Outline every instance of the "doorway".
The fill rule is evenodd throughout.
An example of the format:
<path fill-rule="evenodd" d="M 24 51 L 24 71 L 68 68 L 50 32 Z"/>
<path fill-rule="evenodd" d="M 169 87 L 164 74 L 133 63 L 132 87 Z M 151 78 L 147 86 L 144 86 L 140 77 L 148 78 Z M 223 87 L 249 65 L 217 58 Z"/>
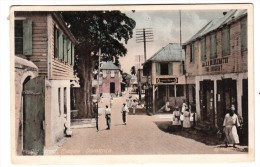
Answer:
<path fill-rule="evenodd" d="M 235 105 L 236 111 L 237 109 L 237 84 L 236 80 L 233 80 L 230 78 L 226 79 L 218 80 L 217 83 L 217 123 L 218 127 L 222 127 L 223 122 L 224 118 L 225 115 L 230 108 L 232 104 Z"/>
<path fill-rule="evenodd" d="M 112 82 L 110 84 L 110 93 L 115 93 L 115 84 L 116 83 Z"/>
<path fill-rule="evenodd" d="M 200 103 L 201 115 L 201 119 L 203 122 L 207 122 L 210 123 L 211 126 L 214 126 L 215 122 L 214 105 L 214 81 L 210 80 L 202 80 L 204 81 L 200 81 L 200 92 L 199 90 L 200 98 Z"/>

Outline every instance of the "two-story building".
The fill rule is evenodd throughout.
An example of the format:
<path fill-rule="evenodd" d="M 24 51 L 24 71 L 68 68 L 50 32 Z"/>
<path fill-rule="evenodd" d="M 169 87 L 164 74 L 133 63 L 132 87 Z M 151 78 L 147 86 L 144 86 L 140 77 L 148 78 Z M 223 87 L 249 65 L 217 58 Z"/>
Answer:
<path fill-rule="evenodd" d="M 15 91 L 16 95 L 15 108 L 15 147 L 18 155 L 27 154 L 35 154 L 39 155 L 44 154 L 44 149 L 52 146 L 64 137 L 65 125 L 68 130 L 70 127 L 70 96 L 71 82 L 76 79 L 73 68 L 75 59 L 74 48 L 77 41 L 59 14 L 54 12 L 24 12 L 16 11 L 14 14 L 14 21 L 12 24 L 14 27 L 14 44 L 15 48 L 13 53 L 18 61 L 15 72 L 16 73 Z M 32 69 L 36 72 L 24 72 L 22 76 L 18 76 L 19 68 L 23 68 Z M 22 62 L 22 67 L 18 64 Z"/>
<path fill-rule="evenodd" d="M 179 43 L 171 43 L 166 46 L 162 48 L 152 56 L 152 57 L 145 61 L 144 66 L 144 76 L 147 76 L 148 85 L 152 85 L 152 91 L 153 97 L 152 95 L 153 113 L 155 114 L 159 109 L 163 107 L 167 100 L 169 101 L 171 106 L 180 106 L 185 98 L 185 84 L 186 82 L 184 72 L 184 58 L 185 54 Z"/>
<path fill-rule="evenodd" d="M 187 95 L 190 103 L 196 103 L 196 110 L 199 122 L 207 122 L 213 127 L 222 127 L 224 116 L 233 103 L 238 114 L 243 117 L 244 122 L 244 126 L 247 130 L 248 118 L 248 70 L 247 57 L 248 59 L 247 50 L 247 10 L 231 10 L 228 12 L 224 12 L 223 17 L 212 20 L 200 30 L 187 42 L 182 46 L 185 48 L 186 58 L 185 63 L 186 69 L 187 83 L 189 86 L 189 90 Z"/>
<path fill-rule="evenodd" d="M 101 72 L 100 75 L 100 79 L 99 92 L 102 93 L 102 96 L 105 97 L 115 96 L 120 94 L 121 92 L 121 87 L 122 77 L 120 72 L 120 68 L 115 65 L 113 65 L 115 64 L 111 61 L 107 62 L 103 62 L 100 68 Z"/>

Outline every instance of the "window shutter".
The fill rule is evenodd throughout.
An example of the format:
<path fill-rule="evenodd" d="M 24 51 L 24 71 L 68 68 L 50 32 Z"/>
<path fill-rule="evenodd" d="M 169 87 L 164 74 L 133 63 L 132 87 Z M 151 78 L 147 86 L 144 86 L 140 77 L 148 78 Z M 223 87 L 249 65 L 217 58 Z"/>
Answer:
<path fill-rule="evenodd" d="M 73 54 L 71 56 L 72 66 L 74 66 L 75 60 L 74 49 L 74 47 L 75 49 L 74 44 L 72 44 L 72 50 L 71 54 Z"/>
<path fill-rule="evenodd" d="M 71 58 L 72 52 L 71 51 L 72 47 L 71 46 L 72 44 L 70 40 L 68 43 L 68 64 L 72 65 L 71 64 L 71 61 L 72 63 Z"/>
<path fill-rule="evenodd" d="M 247 49 L 247 18 L 246 18 L 242 20 L 241 23 L 241 44 L 242 50 Z"/>
<path fill-rule="evenodd" d="M 203 38 L 203 40 L 202 38 L 200 42 L 201 46 L 201 59 L 202 61 L 206 60 L 206 56 L 204 55 L 206 55 L 205 44 L 206 40 L 205 42 L 205 38 Z"/>
<path fill-rule="evenodd" d="M 173 75 L 173 64 L 172 63 L 168 63 L 168 75 Z"/>
<path fill-rule="evenodd" d="M 62 61 L 63 57 L 63 34 L 61 31 L 59 34 L 59 59 L 61 59 Z"/>
<path fill-rule="evenodd" d="M 55 52 L 54 53 L 54 57 L 57 58 L 59 57 L 59 32 L 57 28 L 55 26 L 54 35 L 54 43 L 55 47 L 54 45 Z"/>
<path fill-rule="evenodd" d="M 192 43 L 192 62 L 194 62 L 195 56 L 195 43 Z"/>
<path fill-rule="evenodd" d="M 211 38 L 210 43 L 210 58 L 216 58 L 216 36 L 214 32 L 212 35 L 211 33 L 211 37 L 210 40 Z"/>
<path fill-rule="evenodd" d="M 229 28 L 226 28 L 222 30 L 222 41 L 221 39 L 222 43 L 222 55 L 224 56 L 228 54 L 229 54 L 230 50 L 230 33 Z"/>
<path fill-rule="evenodd" d="M 32 20 L 24 20 L 23 23 L 23 54 L 26 55 L 32 55 Z"/>
<path fill-rule="evenodd" d="M 156 74 L 159 75 L 161 74 L 160 63 L 156 63 Z"/>
<path fill-rule="evenodd" d="M 68 41 L 68 40 L 65 36 L 64 38 L 64 56 L 63 61 L 67 63 L 68 61 L 68 43 L 67 45 Z"/>

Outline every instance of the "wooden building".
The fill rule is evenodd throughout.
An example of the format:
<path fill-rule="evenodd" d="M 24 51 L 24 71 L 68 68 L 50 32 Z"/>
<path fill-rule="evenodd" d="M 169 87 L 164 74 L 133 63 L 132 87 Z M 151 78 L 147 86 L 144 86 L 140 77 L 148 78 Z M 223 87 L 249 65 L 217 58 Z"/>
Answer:
<path fill-rule="evenodd" d="M 31 77 L 29 74 L 22 84 L 21 99 L 22 104 L 17 108 L 16 112 L 20 112 L 19 117 L 15 119 L 16 128 L 15 131 L 16 135 L 21 135 L 21 137 L 16 137 L 16 146 L 17 154 L 43 154 L 45 149 L 52 146 L 64 137 L 64 126 L 70 129 L 70 97 L 71 81 L 76 79 L 73 68 L 75 59 L 74 48 L 77 41 L 73 35 L 69 30 L 66 24 L 58 13 L 52 12 L 15 12 L 14 28 L 15 48 L 14 54 L 18 57 L 30 62 L 31 62 L 37 66 L 38 76 Z"/>
<path fill-rule="evenodd" d="M 185 82 L 184 67 L 184 58 L 185 54 L 183 49 L 182 51 L 180 44 L 175 43 L 171 43 L 166 46 L 162 48 L 152 56 L 152 57 L 145 61 L 143 68 L 144 70 L 144 76 L 147 76 L 148 85 L 152 85 L 152 96 L 153 112 L 154 114 L 165 105 L 166 101 L 169 101 L 171 106 L 181 106 L 183 101 L 185 98 L 185 86 L 186 80 Z M 149 94 L 145 96 L 150 96 Z"/>
<path fill-rule="evenodd" d="M 185 50 L 186 56 L 185 62 L 187 81 L 189 88 L 187 95 L 189 102 L 196 104 L 196 110 L 199 121 L 209 124 L 212 127 L 222 127 L 224 115 L 231 106 L 232 104 L 236 107 L 237 114 L 243 117 L 245 129 L 247 129 L 248 121 L 248 70 L 247 57 L 248 59 L 247 50 L 247 10 L 231 10 L 228 12 L 224 12 L 222 17 L 211 21 L 200 30 L 187 42 L 183 46 Z"/>

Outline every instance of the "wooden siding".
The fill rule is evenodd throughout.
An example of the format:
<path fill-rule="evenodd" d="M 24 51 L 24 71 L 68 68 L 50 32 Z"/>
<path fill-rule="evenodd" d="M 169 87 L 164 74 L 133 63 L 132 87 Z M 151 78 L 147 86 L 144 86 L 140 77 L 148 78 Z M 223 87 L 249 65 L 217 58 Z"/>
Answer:
<path fill-rule="evenodd" d="M 73 68 L 73 66 L 59 59 L 54 57 L 54 37 L 55 39 L 54 32 L 54 26 L 57 25 L 57 24 L 53 18 L 51 16 L 49 29 L 48 31 L 50 32 L 49 36 L 50 42 L 50 54 L 49 56 L 50 60 L 49 64 L 50 64 L 49 68 L 50 72 L 50 79 L 57 80 L 71 80 L 75 79 Z M 60 27 L 58 24 L 58 28 L 62 31 L 59 27 Z M 65 34 L 64 31 L 63 34 Z"/>
<path fill-rule="evenodd" d="M 24 13 L 18 13 L 17 12 L 16 17 L 24 17 L 27 19 L 33 20 L 32 21 L 32 55 L 27 55 L 26 57 L 31 61 L 38 67 L 40 76 L 47 76 L 47 55 L 48 51 L 47 44 L 48 46 L 47 31 L 47 22 L 46 13 L 43 13 L 29 14 L 22 12 Z M 24 58 L 26 56 L 22 55 L 16 55 Z"/>

